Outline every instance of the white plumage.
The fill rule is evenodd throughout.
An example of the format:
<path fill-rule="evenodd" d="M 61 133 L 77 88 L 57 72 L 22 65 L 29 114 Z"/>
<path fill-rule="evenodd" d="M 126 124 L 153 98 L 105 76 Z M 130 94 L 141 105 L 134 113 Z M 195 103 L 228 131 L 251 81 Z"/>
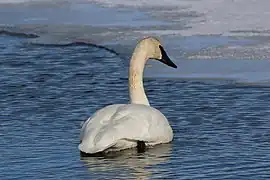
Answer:
<path fill-rule="evenodd" d="M 157 59 L 168 65 L 177 68 L 170 60 L 158 40 L 150 37 L 139 42 L 135 49 L 130 63 L 129 76 L 129 91 L 131 103 L 129 104 L 116 104 L 107 106 L 99 110 L 90 117 L 83 125 L 80 136 L 81 142 L 79 146 L 80 151 L 91 154 L 101 152 L 117 151 L 129 148 L 136 147 L 138 141 L 143 141 L 146 146 L 152 146 L 158 144 L 170 142 L 173 138 L 173 132 L 165 116 L 158 110 L 150 106 L 144 91 L 142 78 L 143 76 L 144 65 L 149 58 Z"/>

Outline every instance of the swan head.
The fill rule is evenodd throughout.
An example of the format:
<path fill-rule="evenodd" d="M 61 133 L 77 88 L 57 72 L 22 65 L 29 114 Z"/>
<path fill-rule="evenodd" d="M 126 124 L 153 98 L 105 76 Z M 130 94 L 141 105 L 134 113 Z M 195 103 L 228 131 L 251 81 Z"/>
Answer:
<path fill-rule="evenodd" d="M 171 67 L 176 68 L 177 68 L 177 65 L 174 64 L 169 57 L 166 52 L 161 43 L 157 38 L 152 37 L 148 37 L 143 39 L 137 44 L 142 48 L 145 49 L 145 50 L 147 54 L 147 59 L 154 59 L 159 61 Z"/>

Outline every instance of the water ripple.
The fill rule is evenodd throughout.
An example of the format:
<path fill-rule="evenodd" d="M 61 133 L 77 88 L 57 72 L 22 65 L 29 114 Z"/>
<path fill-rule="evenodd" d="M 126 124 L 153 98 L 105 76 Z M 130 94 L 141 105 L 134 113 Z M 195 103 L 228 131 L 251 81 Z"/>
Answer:
<path fill-rule="evenodd" d="M 270 163 L 270 110 L 269 88 L 259 87 L 237 87 L 233 84 L 221 82 L 217 83 L 194 81 L 168 80 L 162 79 L 146 79 L 145 84 L 151 105 L 161 110 L 169 120 L 174 130 L 174 139 L 172 143 L 158 146 L 142 154 L 137 154 L 132 149 L 111 157 L 93 158 L 84 158 L 79 156 L 78 146 L 81 123 L 85 120 L 96 110 L 106 105 L 114 103 L 124 103 L 128 102 L 127 85 L 127 64 L 114 54 L 98 47 L 72 46 L 63 47 L 37 46 L 21 43 L 21 39 L 1 37 L 0 47 L 6 47 L 0 53 L 1 60 L 0 65 L 1 70 L 0 83 L 0 107 L 1 111 L 0 132 L 1 140 L 0 147 L 1 151 L 0 164 L 0 179 L 110 179 L 114 178 L 121 179 L 228 179 L 270 179 Z"/>

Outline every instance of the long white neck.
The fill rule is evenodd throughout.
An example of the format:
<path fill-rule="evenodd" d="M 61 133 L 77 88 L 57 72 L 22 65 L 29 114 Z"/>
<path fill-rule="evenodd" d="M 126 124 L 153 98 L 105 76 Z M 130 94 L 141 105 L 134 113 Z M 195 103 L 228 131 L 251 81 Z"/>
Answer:
<path fill-rule="evenodd" d="M 130 100 L 132 104 L 139 104 L 150 105 L 144 90 L 143 81 L 143 73 L 145 64 L 147 60 L 148 59 L 147 54 L 144 48 L 140 46 L 139 46 L 137 47 L 136 47 L 131 59 L 130 63 L 129 72 L 129 92 Z"/>

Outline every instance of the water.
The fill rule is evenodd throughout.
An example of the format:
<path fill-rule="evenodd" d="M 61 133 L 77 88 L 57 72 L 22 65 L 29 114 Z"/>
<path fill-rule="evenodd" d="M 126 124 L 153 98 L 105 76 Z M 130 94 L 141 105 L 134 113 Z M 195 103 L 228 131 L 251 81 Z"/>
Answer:
<path fill-rule="evenodd" d="M 184 0 L 156 1 L 124 1 L 120 0 L 110 1 L 80 0 L 75 3 L 71 1 L 36 1 L 18 0 L 6 1 L 2 0 L 0 6 L 0 137 L 0 179 L 126 179 L 259 179 L 270 179 L 270 98 L 269 94 L 270 74 L 270 56 L 269 14 L 265 8 L 269 7 L 267 0 L 256 1 L 248 0 L 227 1 L 223 0 L 206 0 L 188 1 Z M 150 35 L 155 35 L 161 39 L 168 54 L 179 68 L 174 70 L 154 61 L 148 63 L 145 72 L 145 88 L 151 104 L 165 114 L 174 130 L 174 139 L 172 143 L 155 147 L 139 155 L 133 150 L 122 152 L 111 157 L 81 158 L 78 149 L 80 128 L 83 122 L 98 109 L 110 104 L 128 102 L 127 76 L 128 60 L 137 40 Z M 97 2 L 100 6 L 88 2 Z"/>
<path fill-rule="evenodd" d="M 158 146 L 140 155 L 131 150 L 121 153 L 114 157 L 88 158 L 81 158 L 77 147 L 79 143 L 79 133 L 82 122 L 96 110 L 106 105 L 114 103 L 124 103 L 128 102 L 127 83 L 127 61 L 106 50 L 90 46 L 39 46 L 25 43 L 25 39 L 5 36 L 1 36 L 0 44 L 1 74 L 0 78 L 1 140 L 0 179 L 109 179 L 113 178 L 126 179 L 162 179 L 166 178 L 183 179 L 270 179 L 270 103 L 269 88 L 265 87 L 242 86 L 226 81 L 207 81 L 146 78 L 145 85 L 151 104 L 165 114 L 174 130 L 174 141 L 170 144 Z"/>

